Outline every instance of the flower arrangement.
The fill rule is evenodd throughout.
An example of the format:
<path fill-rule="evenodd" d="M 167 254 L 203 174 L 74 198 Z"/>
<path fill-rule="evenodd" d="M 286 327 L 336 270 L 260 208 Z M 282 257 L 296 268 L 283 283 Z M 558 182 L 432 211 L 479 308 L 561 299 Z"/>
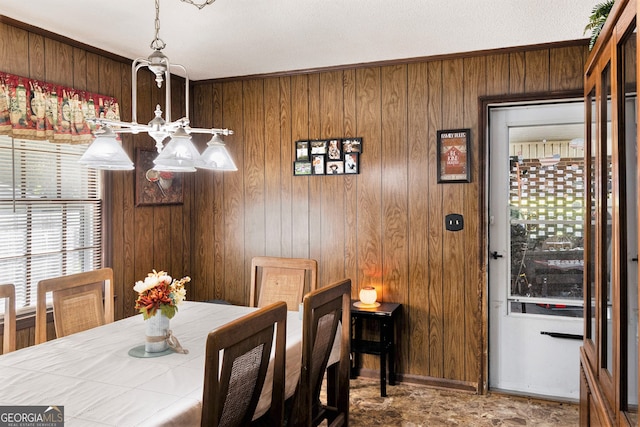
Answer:
<path fill-rule="evenodd" d="M 183 302 L 186 298 L 186 290 L 183 285 L 191 280 L 188 275 L 179 280 L 174 279 L 165 272 L 153 270 L 143 281 L 137 281 L 133 289 L 138 293 L 135 308 L 141 312 L 145 320 L 156 315 L 158 308 L 169 320 L 173 317 L 178 309 L 177 306 Z"/>

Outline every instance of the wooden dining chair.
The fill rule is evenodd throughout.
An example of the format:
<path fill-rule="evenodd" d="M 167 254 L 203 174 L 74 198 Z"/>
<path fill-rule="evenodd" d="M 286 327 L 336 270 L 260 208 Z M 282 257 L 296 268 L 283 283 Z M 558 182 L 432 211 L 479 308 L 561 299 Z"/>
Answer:
<path fill-rule="evenodd" d="M 248 426 L 251 422 L 263 388 L 270 358 L 275 329 L 276 333 L 273 369 L 274 369 L 269 420 L 269 425 L 278 426 L 283 425 L 284 403 L 284 378 L 287 310 L 285 302 L 277 302 L 227 324 L 209 333 L 207 339 L 201 425 L 209 427 L 223 426 L 227 427 Z M 222 365 L 219 359 L 222 350 Z"/>
<path fill-rule="evenodd" d="M 329 426 L 348 425 L 349 413 L 350 325 L 351 279 L 345 279 L 308 293 L 304 298 L 303 318 L 302 364 L 300 377 L 289 413 L 287 426 L 305 427 L 316 426 L 326 419 Z M 320 402 L 320 392 L 329 360 L 337 333 L 340 337 L 340 358 L 327 374 L 327 400 L 325 405 Z"/>
<path fill-rule="evenodd" d="M 38 281 L 36 309 L 35 343 L 39 344 L 47 341 L 47 323 L 46 318 L 47 312 L 46 297 L 48 293 L 52 293 L 53 305 L 53 313 L 56 336 L 61 337 L 82 331 L 114 321 L 113 280 L 113 272 L 111 268 L 103 268 L 95 270 Z"/>
<path fill-rule="evenodd" d="M 298 311 L 304 293 L 317 289 L 317 261 L 312 259 L 272 257 L 257 256 L 252 259 L 251 272 L 250 307 L 263 307 L 277 301 L 285 301 L 289 311 Z"/>
<path fill-rule="evenodd" d="M 3 332 L 3 354 L 5 354 L 16 350 L 16 311 L 15 302 L 16 304 L 15 288 L 13 284 L 2 284 L 0 287 L 0 298 L 4 299 L 4 309 Z"/>

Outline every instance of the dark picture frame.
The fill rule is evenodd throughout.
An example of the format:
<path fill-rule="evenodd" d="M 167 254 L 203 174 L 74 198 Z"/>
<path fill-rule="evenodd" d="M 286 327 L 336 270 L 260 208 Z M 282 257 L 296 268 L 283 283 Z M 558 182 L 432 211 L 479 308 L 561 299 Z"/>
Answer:
<path fill-rule="evenodd" d="M 310 151 L 311 155 L 325 155 L 327 152 L 327 145 L 328 141 L 326 140 L 314 140 L 310 142 Z"/>
<path fill-rule="evenodd" d="M 469 154 L 470 136 L 470 129 L 456 129 L 452 130 L 439 130 L 437 133 L 437 168 L 438 172 L 437 177 L 438 183 L 467 183 L 471 181 L 470 172 L 470 158 Z"/>
<path fill-rule="evenodd" d="M 326 162 L 326 174 L 329 175 L 340 175 L 344 174 L 344 162 L 341 160 L 331 160 Z"/>
<path fill-rule="evenodd" d="M 326 170 L 325 168 L 326 156 L 323 154 L 312 154 L 311 158 L 312 166 L 312 173 L 315 175 L 324 175 Z"/>
<path fill-rule="evenodd" d="M 327 160 L 342 160 L 342 145 L 340 139 L 328 139 L 327 154 Z"/>
<path fill-rule="evenodd" d="M 342 149 L 343 155 L 349 153 L 362 153 L 362 138 L 345 138 L 342 142 Z"/>
<path fill-rule="evenodd" d="M 303 176 L 307 175 L 307 176 L 312 174 L 312 162 L 310 161 L 295 161 L 294 164 L 294 176 Z"/>
<path fill-rule="evenodd" d="M 359 174 L 359 153 L 355 152 L 349 152 L 351 153 L 344 152 L 344 174 Z"/>
<path fill-rule="evenodd" d="M 184 182 L 182 173 L 157 171 L 153 169 L 154 165 L 153 160 L 158 154 L 156 150 L 147 150 L 138 148 L 136 152 L 135 184 L 136 206 L 171 205 L 182 204 L 184 195 Z"/>
<path fill-rule="evenodd" d="M 296 161 L 309 161 L 309 141 L 296 141 Z"/>
<path fill-rule="evenodd" d="M 336 138 L 300 140 L 294 142 L 293 176 L 305 176 L 312 175 L 316 176 L 331 175 L 356 175 L 361 173 L 360 160 L 362 155 L 363 143 L 363 137 L 349 137 L 345 138 Z"/>

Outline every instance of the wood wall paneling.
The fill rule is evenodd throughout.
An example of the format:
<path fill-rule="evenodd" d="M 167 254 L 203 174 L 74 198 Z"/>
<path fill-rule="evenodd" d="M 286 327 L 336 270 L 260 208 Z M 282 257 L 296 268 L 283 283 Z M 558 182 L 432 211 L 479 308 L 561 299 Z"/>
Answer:
<path fill-rule="evenodd" d="M 408 359 L 406 373 L 428 377 L 429 352 L 412 352 L 408 350 L 413 347 L 428 348 L 429 342 L 429 294 L 428 267 L 424 260 L 428 259 L 428 247 L 429 211 L 428 204 L 430 187 L 429 182 L 429 162 L 430 164 L 428 129 L 428 63 L 409 64 L 407 80 L 408 86 L 407 117 L 408 137 L 407 145 L 408 153 L 408 222 L 407 226 L 410 231 L 408 236 L 409 252 L 408 256 L 409 274 L 408 294 L 405 309 L 408 326 L 407 349 Z"/>
<path fill-rule="evenodd" d="M 345 235 L 345 177 L 328 175 L 326 176 L 308 178 L 315 184 L 319 184 L 315 188 L 316 194 L 310 194 L 311 199 L 316 200 L 316 205 L 319 209 L 315 219 L 309 226 L 319 228 L 314 234 L 318 242 L 312 242 L 312 247 L 320 249 L 318 272 L 319 287 L 344 278 L 344 265 L 346 244 Z M 344 114 L 343 101 L 343 85 L 342 70 L 320 74 L 319 84 L 320 138 L 335 138 L 343 135 Z"/>
<path fill-rule="evenodd" d="M 292 219 L 293 215 L 292 208 L 293 187 L 292 164 L 294 157 L 293 138 L 292 91 L 292 79 L 285 77 L 279 77 L 279 95 L 280 121 L 279 132 L 281 148 L 280 153 L 281 157 L 280 164 L 280 176 L 281 182 L 280 186 L 281 202 L 280 251 L 280 256 L 287 257 L 292 257 Z"/>
<path fill-rule="evenodd" d="M 465 339 L 464 320 L 465 316 L 464 291 L 466 282 L 470 278 L 465 277 L 465 264 L 470 261 L 470 257 L 465 252 L 465 241 L 468 230 L 464 229 L 458 232 L 445 231 L 443 237 L 443 314 L 445 319 L 444 332 L 444 377 L 464 381 Z M 449 129 L 465 128 L 464 119 L 463 64 L 463 59 L 443 61 L 443 92 L 448 95 L 443 99 L 443 129 Z M 463 213 L 464 201 L 464 184 L 441 184 L 443 188 L 442 211 L 444 215 L 452 213 Z M 445 222 L 432 225 L 443 227 Z"/>
<path fill-rule="evenodd" d="M 249 271 L 253 256 L 266 254 L 266 216 L 265 183 L 266 169 L 272 167 L 266 163 L 266 151 L 275 148 L 265 146 L 264 134 L 265 128 L 265 111 L 264 80 L 251 80 L 244 83 L 243 88 L 243 109 L 242 113 L 243 121 L 244 175 L 243 202 L 246 208 L 244 220 L 244 264 L 241 271 Z M 246 304 L 250 301 L 242 299 Z M 245 286 L 249 286 L 248 281 Z"/>
<path fill-rule="evenodd" d="M 46 63 L 47 65 L 45 54 L 45 40 L 43 36 L 34 33 L 30 33 L 29 36 L 28 61 L 29 66 L 28 77 L 35 79 L 44 80 L 46 79 Z"/>
<path fill-rule="evenodd" d="M 0 38 L 3 42 L 0 45 L 0 62 L 2 71 L 22 76 L 31 77 L 29 74 L 29 63 L 30 59 L 29 50 L 29 39 L 30 35 L 28 32 L 0 22 Z"/>
<path fill-rule="evenodd" d="M 470 259 L 465 265 L 464 308 L 464 331 L 466 349 L 464 364 L 465 368 L 464 379 L 473 382 L 472 378 L 480 378 L 481 373 L 482 349 L 482 321 L 480 317 L 483 288 L 482 277 L 478 272 L 487 273 L 483 262 L 482 237 L 484 218 L 482 205 L 473 201 L 483 200 L 482 188 L 480 184 L 484 175 L 483 161 L 484 145 L 481 141 L 477 131 L 471 133 L 469 158 L 471 183 L 463 186 L 464 194 L 464 201 L 463 212 L 464 218 L 476 218 L 470 222 L 465 222 L 464 235 L 464 252 Z M 473 129 L 478 129 L 479 106 L 478 99 L 486 94 L 486 58 L 482 57 L 465 58 L 463 65 L 464 109 L 464 126 Z"/>
<path fill-rule="evenodd" d="M 289 229 L 285 235 L 290 238 L 285 244 L 291 248 L 291 257 L 308 258 L 310 255 L 309 251 L 310 229 L 310 209 L 309 196 L 311 179 L 306 177 L 292 177 L 291 208 L 289 213 L 283 217 L 283 221 L 290 217 L 289 223 L 284 223 Z M 293 141 L 310 139 L 310 92 L 311 88 L 309 75 L 291 76 L 291 112 L 292 122 L 291 133 L 292 137 L 291 146 L 291 160 L 295 159 Z"/>
<path fill-rule="evenodd" d="M 191 253 L 196 260 L 210 259 L 208 262 L 192 262 L 190 272 L 192 280 L 190 287 L 193 295 L 188 295 L 189 299 L 206 300 L 216 299 L 214 276 L 216 265 L 221 264 L 215 248 L 216 235 L 217 231 L 214 227 L 215 203 L 214 198 L 220 194 L 215 185 L 214 179 L 215 171 L 204 170 L 196 175 L 194 183 L 194 210 L 201 219 L 193 222 L 193 233 L 192 237 L 193 247 Z M 193 119 L 203 127 L 214 127 L 214 105 L 211 101 L 213 97 L 213 85 L 203 85 L 194 97 L 194 106 Z M 196 138 L 199 142 L 198 148 L 204 151 L 207 138 Z"/>
<path fill-rule="evenodd" d="M 408 324 L 410 307 L 406 305 L 408 300 L 408 248 L 407 243 L 409 234 L 408 225 L 408 201 L 407 196 L 408 174 L 407 162 L 408 158 L 407 141 L 407 65 L 383 67 L 381 71 L 382 95 L 382 138 L 381 142 L 382 178 L 382 236 L 384 247 L 382 261 L 383 277 L 381 299 L 406 304 L 402 312 L 403 324 Z M 408 363 L 409 347 L 408 336 L 403 334 L 399 343 L 398 366 L 400 371 L 404 372 Z"/>
<path fill-rule="evenodd" d="M 289 152 L 289 139 L 283 140 L 281 136 L 280 120 L 281 108 L 280 78 L 271 78 L 264 81 L 264 127 L 263 131 L 264 137 L 264 187 L 265 209 L 264 222 L 265 236 L 264 251 L 259 255 L 281 256 L 282 252 L 281 237 L 283 224 L 282 219 L 282 183 L 290 170 L 290 164 L 288 160 L 283 168 L 282 162 L 282 150 Z"/>
<path fill-rule="evenodd" d="M 357 251 L 358 233 L 357 235 L 358 201 L 357 192 L 358 176 L 345 176 L 344 180 L 344 197 L 345 203 L 343 219 L 344 223 L 344 268 L 342 272 L 343 276 L 351 278 L 352 284 L 352 295 L 356 295 L 359 288 L 359 281 Z M 354 70 L 345 70 L 342 75 L 343 89 L 343 130 L 342 135 L 346 137 L 358 137 L 357 128 L 356 71 Z"/>
<path fill-rule="evenodd" d="M 135 314 L 133 284 L 154 268 L 168 270 L 173 276 L 192 275 L 188 298 L 194 300 L 223 299 L 240 305 L 248 302 L 249 263 L 252 255 L 272 255 L 315 258 L 319 261 L 321 286 L 344 277 L 352 278 L 354 298 L 362 286 L 375 285 L 383 300 L 402 302 L 404 309 L 398 332 L 401 347 L 397 357 L 399 372 L 405 377 L 480 390 L 484 369 L 482 352 L 486 343 L 486 313 L 483 302 L 485 287 L 483 177 L 484 148 L 479 140 L 479 97 L 582 90 L 581 68 L 587 54 L 586 45 L 524 49 L 378 66 L 362 66 L 348 69 L 193 84 L 191 120 L 193 127 L 230 127 L 236 134 L 223 138 L 238 168 L 237 172 L 198 171 L 185 177 L 184 204 L 172 206 L 135 206 L 134 172 L 106 173 L 110 221 L 106 259 L 112 264 L 115 274 L 117 318 Z M 58 82 L 119 98 L 122 120 L 130 120 L 131 98 L 130 65 L 0 22 L 0 58 L 1 70 L 34 78 L 62 80 Z M 353 176 L 294 177 L 292 173 L 295 140 L 363 136 L 361 174 Z M 437 183 L 436 136 L 437 130 L 471 128 L 471 184 Z M 163 103 L 164 90 L 158 93 L 152 78 L 141 73 L 138 84 L 138 122 L 150 121 L 156 102 Z M 148 135 L 123 135 L 123 146 L 134 159 L 136 147 L 154 148 Z M 184 89 L 179 78 L 172 80 L 172 119 L 180 118 Z M 466 227 L 458 233 L 443 230 L 446 213 L 463 213 Z M 18 333 L 25 345 L 33 340 L 32 329 Z M 365 367 L 377 369 L 376 357 L 365 358 Z M 203 151 L 208 136 L 197 136 L 197 145 Z"/>
<path fill-rule="evenodd" d="M 222 97 L 222 113 L 225 126 L 234 130 L 235 134 L 227 138 L 229 150 L 235 161 L 240 173 L 225 173 L 223 189 L 224 196 L 222 209 L 222 215 L 224 226 L 224 248 L 223 261 L 224 277 L 223 281 L 224 299 L 234 304 L 247 304 L 249 296 L 248 289 L 248 268 L 245 272 L 245 209 L 244 196 L 245 170 L 244 145 L 245 140 L 243 124 L 243 82 L 237 81 L 223 86 Z"/>
<path fill-rule="evenodd" d="M 358 177 L 357 196 L 357 259 L 359 275 L 358 282 L 361 288 L 367 286 L 375 286 L 378 292 L 382 295 L 383 291 L 382 284 L 382 217 L 381 202 L 382 180 L 381 141 L 382 136 L 381 115 L 381 74 L 379 68 L 364 68 L 356 71 L 356 100 L 357 104 L 356 123 L 357 134 L 363 138 L 363 152 L 361 160 L 361 173 Z M 353 293 L 356 298 L 359 289 L 353 289 Z"/>
<path fill-rule="evenodd" d="M 543 50 L 529 51 L 525 53 L 525 65 L 526 69 L 525 76 L 525 92 L 534 93 L 538 92 L 541 93 L 549 90 L 549 52 L 548 48 Z"/>
<path fill-rule="evenodd" d="M 429 354 L 428 376 L 436 378 L 444 378 L 444 329 L 445 325 L 444 312 L 444 290 L 443 265 L 444 261 L 442 252 L 444 227 L 443 202 L 443 185 L 437 185 L 437 131 L 443 129 L 442 117 L 444 92 L 443 87 L 443 61 L 436 61 L 428 64 L 428 125 L 429 139 L 428 155 L 431 160 L 428 167 L 428 179 L 429 185 L 427 214 L 430 225 L 441 224 L 442 226 L 428 226 L 428 242 L 426 266 L 428 275 L 429 338 L 428 350 Z"/>

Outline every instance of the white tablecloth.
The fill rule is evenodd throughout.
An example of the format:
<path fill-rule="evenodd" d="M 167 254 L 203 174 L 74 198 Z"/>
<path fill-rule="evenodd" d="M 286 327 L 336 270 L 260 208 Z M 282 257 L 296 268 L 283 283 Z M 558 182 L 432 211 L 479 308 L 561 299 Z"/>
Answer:
<path fill-rule="evenodd" d="M 64 405 L 65 426 L 200 426 L 206 339 L 208 332 L 255 309 L 229 305 L 190 302 L 186 301 L 171 322 L 171 329 L 184 348 L 189 350 L 188 354 L 173 353 L 157 358 L 136 358 L 128 355 L 129 349 L 144 344 L 145 326 L 141 314 L 97 328 L 0 356 L 0 405 Z M 287 339 L 285 395 L 292 396 L 299 378 L 301 359 L 301 321 L 298 312 L 289 312 L 287 322 Z M 265 413 L 270 405 L 270 381 L 268 377 L 256 414 Z"/>

